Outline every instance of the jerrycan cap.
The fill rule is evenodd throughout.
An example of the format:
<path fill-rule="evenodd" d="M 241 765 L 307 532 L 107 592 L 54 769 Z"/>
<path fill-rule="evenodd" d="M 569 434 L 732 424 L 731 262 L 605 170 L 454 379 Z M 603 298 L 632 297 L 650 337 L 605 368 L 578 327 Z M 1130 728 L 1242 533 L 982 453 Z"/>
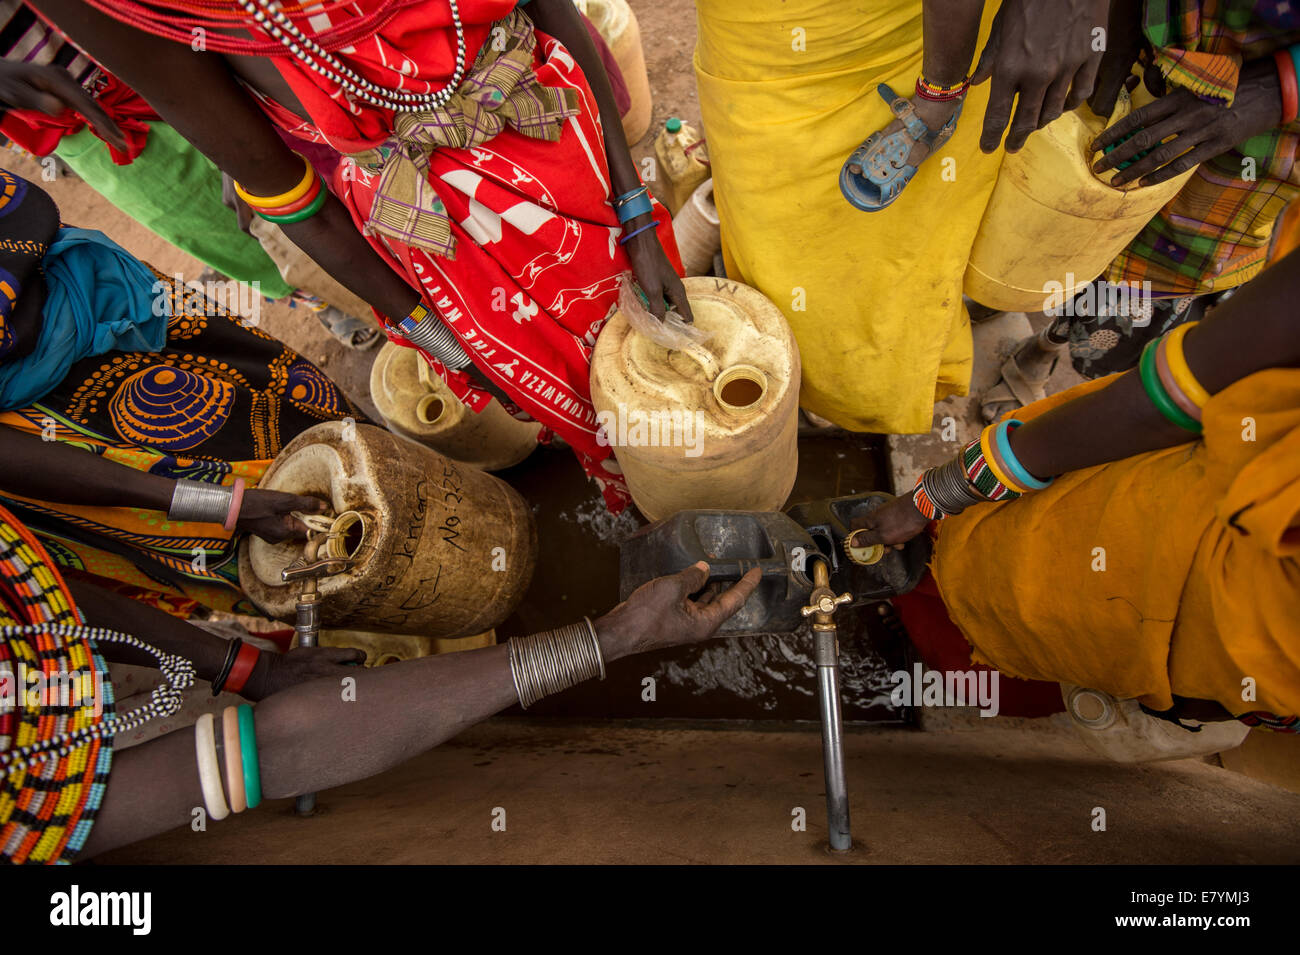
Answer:
<path fill-rule="evenodd" d="M 681 131 L 682 125 L 681 119 L 676 117 L 669 117 L 665 123 L 665 129 L 670 133 L 675 134 Z"/>

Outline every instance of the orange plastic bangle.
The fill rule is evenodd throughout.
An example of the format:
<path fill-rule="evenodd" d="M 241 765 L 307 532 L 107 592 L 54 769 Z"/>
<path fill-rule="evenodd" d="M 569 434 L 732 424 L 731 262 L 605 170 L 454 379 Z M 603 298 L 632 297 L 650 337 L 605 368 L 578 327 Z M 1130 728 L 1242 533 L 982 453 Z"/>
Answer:
<path fill-rule="evenodd" d="M 225 776 L 229 806 L 232 812 L 241 813 L 247 809 L 247 803 L 242 762 L 238 716 L 238 712 L 236 706 L 228 706 L 224 711 L 222 719 L 222 739 L 224 752 Z"/>

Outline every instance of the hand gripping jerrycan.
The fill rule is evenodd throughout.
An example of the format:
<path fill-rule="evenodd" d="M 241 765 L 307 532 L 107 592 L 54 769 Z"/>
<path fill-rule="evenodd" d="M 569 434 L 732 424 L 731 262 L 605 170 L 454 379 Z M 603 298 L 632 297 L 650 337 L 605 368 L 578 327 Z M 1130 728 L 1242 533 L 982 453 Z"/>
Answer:
<path fill-rule="evenodd" d="M 1118 188 L 1108 184 L 1115 171 L 1096 176 L 1090 166 L 1101 155 L 1092 153 L 1089 145 L 1099 134 L 1141 104 L 1145 88 L 1140 86 L 1132 102 L 1124 91 L 1109 122 L 1095 115 L 1086 104 L 1066 113 L 1029 137 L 1022 151 L 1004 156 L 995 186 L 971 252 L 964 280 L 964 293 L 981 304 L 1004 311 L 1036 312 L 1058 307 L 1103 273 L 1112 261 L 1194 174 L 1194 169 L 1149 188 L 1130 183 Z"/>
<path fill-rule="evenodd" d="M 617 310 L 601 331 L 593 354 L 590 379 L 593 406 L 638 508 L 651 520 L 659 520 L 685 509 L 779 510 L 794 486 L 797 467 L 797 425 L 800 361 L 794 337 L 781 311 L 756 290 L 727 279 L 696 277 L 683 280 L 697 326 L 709 339 L 670 350 L 636 331 L 624 314 Z"/>
<path fill-rule="evenodd" d="M 620 555 L 620 599 L 626 599 L 640 585 L 659 576 L 676 573 L 701 560 L 710 564 L 709 586 L 724 587 L 757 566 L 763 576 L 754 594 L 718 631 L 724 635 L 792 632 L 804 619 L 801 613 L 813 589 L 813 561 L 822 560 L 828 564 L 831 590 L 853 594 L 852 607 L 909 591 L 920 581 L 930 554 L 930 538 L 920 534 L 900 550 L 882 548 L 850 554 L 846 546 L 850 521 L 892 499 L 884 493 L 870 493 L 796 505 L 788 513 L 715 510 L 685 510 L 646 528 L 622 544 Z"/>

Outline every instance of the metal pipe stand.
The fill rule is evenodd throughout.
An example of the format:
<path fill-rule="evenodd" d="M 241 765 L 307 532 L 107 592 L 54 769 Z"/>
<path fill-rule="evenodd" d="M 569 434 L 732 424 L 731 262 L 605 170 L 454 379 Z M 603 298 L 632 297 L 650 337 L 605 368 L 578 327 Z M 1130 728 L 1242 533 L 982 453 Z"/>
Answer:
<path fill-rule="evenodd" d="M 833 851 L 844 852 L 852 848 L 852 841 L 843 749 L 837 630 L 833 614 L 838 607 L 851 602 L 852 596 L 847 593 L 836 596 L 829 586 L 829 574 L 825 561 L 818 559 L 814 565 L 814 586 L 809 605 L 802 608 L 803 617 L 813 617 L 814 656 L 818 677 L 818 696 L 822 735 L 829 843 Z"/>
<path fill-rule="evenodd" d="M 346 558 L 320 557 L 320 550 L 325 540 L 313 533 L 304 548 L 304 554 L 282 570 L 281 575 L 284 582 L 302 581 L 302 587 L 296 606 L 295 632 L 298 646 L 302 648 L 317 646 L 321 622 L 321 606 L 318 586 L 320 578 L 334 575 L 352 567 L 355 562 Z M 301 793 L 295 800 L 294 813 L 302 818 L 316 813 L 317 793 Z"/>

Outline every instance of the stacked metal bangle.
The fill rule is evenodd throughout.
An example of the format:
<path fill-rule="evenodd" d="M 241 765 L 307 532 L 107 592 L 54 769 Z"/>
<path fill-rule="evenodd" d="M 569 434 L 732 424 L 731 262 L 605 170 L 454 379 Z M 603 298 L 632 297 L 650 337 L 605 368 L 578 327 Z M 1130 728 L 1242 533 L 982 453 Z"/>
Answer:
<path fill-rule="evenodd" d="M 582 624 L 575 624 L 556 630 L 533 635 L 513 638 L 508 641 L 512 676 L 521 707 L 526 708 L 543 698 L 595 677 L 605 679 L 605 667 L 596 631 L 590 620 L 584 616 Z"/>
<path fill-rule="evenodd" d="M 942 515 L 954 515 L 960 513 L 968 506 L 986 501 L 968 481 L 962 455 L 958 454 L 943 465 L 927 470 L 921 477 L 921 485 L 926 495 Z"/>
<path fill-rule="evenodd" d="M 177 479 L 168 512 L 169 519 L 176 521 L 191 521 L 224 524 L 230 511 L 234 496 L 234 488 L 186 479 Z"/>

